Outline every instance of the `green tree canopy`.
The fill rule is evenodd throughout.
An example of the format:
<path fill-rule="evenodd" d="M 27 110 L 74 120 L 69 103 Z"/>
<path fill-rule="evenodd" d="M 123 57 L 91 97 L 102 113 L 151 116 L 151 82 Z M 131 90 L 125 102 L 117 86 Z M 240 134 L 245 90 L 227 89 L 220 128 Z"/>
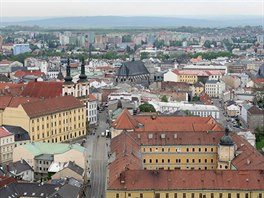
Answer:
<path fill-rule="evenodd" d="M 161 98 L 161 102 L 168 102 L 168 99 L 166 95 L 163 95 Z"/>
<path fill-rule="evenodd" d="M 139 107 L 140 111 L 143 112 L 156 112 L 156 110 L 153 105 L 152 105 L 148 103 L 143 103 L 145 104 L 141 104 Z"/>

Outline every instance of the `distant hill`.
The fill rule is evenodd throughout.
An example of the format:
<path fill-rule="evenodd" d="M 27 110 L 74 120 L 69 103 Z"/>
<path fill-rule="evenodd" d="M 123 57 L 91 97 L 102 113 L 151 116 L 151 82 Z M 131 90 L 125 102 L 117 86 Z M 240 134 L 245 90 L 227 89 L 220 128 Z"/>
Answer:
<path fill-rule="evenodd" d="M 175 27 L 182 26 L 205 27 L 216 27 L 239 26 L 244 26 L 246 25 L 257 26 L 262 24 L 262 18 L 260 17 L 243 18 L 231 19 L 194 19 L 190 18 L 168 17 L 144 17 L 140 16 L 136 17 L 107 16 L 90 16 L 88 17 L 70 17 L 54 18 L 44 19 L 30 20 L 18 22 L 7 22 L 2 24 L 6 26 L 9 25 L 15 25 L 32 26 L 36 25 L 42 27 L 59 28 L 78 28 L 97 27 L 95 28 L 104 27 Z"/>

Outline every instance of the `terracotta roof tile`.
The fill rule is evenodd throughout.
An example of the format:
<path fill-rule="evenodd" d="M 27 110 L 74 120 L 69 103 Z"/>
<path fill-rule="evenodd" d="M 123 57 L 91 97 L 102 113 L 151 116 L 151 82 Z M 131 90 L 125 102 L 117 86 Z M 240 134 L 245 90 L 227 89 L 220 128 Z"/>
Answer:
<path fill-rule="evenodd" d="M 0 176 L 0 188 L 4 187 L 4 186 L 9 184 L 12 183 L 16 182 L 16 179 L 12 177 L 4 176 Z"/>
<path fill-rule="evenodd" d="M 95 96 L 91 94 L 88 95 L 88 100 L 91 101 L 96 101 L 97 100 Z"/>
<path fill-rule="evenodd" d="M 124 109 L 123 111 L 117 118 L 113 124 L 114 128 L 119 129 L 135 129 L 138 125 L 139 124 L 137 120 L 133 118 L 133 116 L 129 113 L 127 109 Z"/>
<path fill-rule="evenodd" d="M 72 96 L 61 96 L 63 97 L 58 97 L 49 99 L 41 100 L 34 102 L 26 103 L 22 104 L 22 106 L 29 117 L 36 117 L 49 114 L 52 113 L 59 112 L 76 108 L 79 108 L 84 106 L 84 104 Z"/>
<path fill-rule="evenodd" d="M 27 84 L 25 88 L 21 94 L 22 96 L 42 98 L 52 98 L 57 97 L 62 95 L 62 90 L 63 82 L 36 82 L 32 81 Z"/>
<path fill-rule="evenodd" d="M 14 76 L 18 78 L 21 78 L 28 75 L 31 75 L 40 77 L 46 75 L 44 73 L 38 70 L 34 71 L 25 71 L 19 70 L 15 72 Z"/>
<path fill-rule="evenodd" d="M 12 133 L 11 133 L 3 127 L 0 127 L 0 138 L 13 135 Z"/>

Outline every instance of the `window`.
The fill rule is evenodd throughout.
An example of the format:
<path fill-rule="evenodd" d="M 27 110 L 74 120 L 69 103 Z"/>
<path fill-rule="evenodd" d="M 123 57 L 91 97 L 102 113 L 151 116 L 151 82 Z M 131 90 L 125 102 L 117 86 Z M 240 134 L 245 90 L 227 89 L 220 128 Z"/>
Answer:
<path fill-rule="evenodd" d="M 221 192 L 219 195 L 219 198 L 223 198 L 223 194 Z"/>
<path fill-rule="evenodd" d="M 195 198 L 195 194 L 193 192 L 191 195 L 191 198 Z"/>
<path fill-rule="evenodd" d="M 168 159 L 168 163 L 170 163 L 170 159 Z"/>
<path fill-rule="evenodd" d="M 211 163 L 215 162 L 213 161 L 215 160 L 211 159 Z"/>
<path fill-rule="evenodd" d="M 198 159 L 198 162 L 201 163 L 201 159 Z"/>
<path fill-rule="evenodd" d="M 228 198 L 231 198 L 231 193 L 228 193 Z"/>
<path fill-rule="evenodd" d="M 245 195 L 245 198 L 248 198 L 249 197 L 247 192 Z"/>
<path fill-rule="evenodd" d="M 189 159 L 186 159 L 186 162 L 189 163 Z"/>
<path fill-rule="evenodd" d="M 240 193 L 237 193 L 237 198 L 240 198 Z"/>
<path fill-rule="evenodd" d="M 198 151 L 201 152 L 201 148 L 199 148 Z"/>
<path fill-rule="evenodd" d="M 164 148 L 162 148 L 162 152 L 164 152 Z"/>
<path fill-rule="evenodd" d="M 164 163 L 164 159 L 162 159 L 162 163 Z"/>
<path fill-rule="evenodd" d="M 150 148 L 150 152 L 152 152 L 152 148 Z"/>
<path fill-rule="evenodd" d="M 186 198 L 186 193 L 183 193 L 183 198 Z"/>
<path fill-rule="evenodd" d="M 202 193 L 199 193 L 199 198 L 202 198 Z"/>
<path fill-rule="evenodd" d="M 262 198 L 262 194 L 260 192 L 258 198 Z"/>
<path fill-rule="evenodd" d="M 169 193 L 166 193 L 166 198 L 169 198 Z"/>
<path fill-rule="evenodd" d="M 214 193 L 211 193 L 211 198 L 214 198 Z"/>
<path fill-rule="evenodd" d="M 205 163 L 207 163 L 207 159 L 205 159 Z"/>
<path fill-rule="evenodd" d="M 195 148 L 193 148 L 192 151 L 195 152 Z"/>
<path fill-rule="evenodd" d="M 215 149 L 211 148 L 211 152 L 215 151 L 213 150 Z"/>
<path fill-rule="evenodd" d="M 158 163 L 158 159 L 156 159 L 156 163 Z"/>
<path fill-rule="evenodd" d="M 116 196 L 116 198 L 119 198 L 119 193 L 117 193 Z"/>
<path fill-rule="evenodd" d="M 195 163 L 195 159 L 192 159 L 192 162 Z"/>
<path fill-rule="evenodd" d="M 152 159 L 149 159 L 149 162 L 152 163 Z"/>
<path fill-rule="evenodd" d="M 140 193 L 140 198 L 143 198 L 143 193 Z"/>
<path fill-rule="evenodd" d="M 187 152 L 189 152 L 189 148 L 187 148 Z"/>
<path fill-rule="evenodd" d="M 174 198 L 177 198 L 177 193 L 174 193 Z"/>

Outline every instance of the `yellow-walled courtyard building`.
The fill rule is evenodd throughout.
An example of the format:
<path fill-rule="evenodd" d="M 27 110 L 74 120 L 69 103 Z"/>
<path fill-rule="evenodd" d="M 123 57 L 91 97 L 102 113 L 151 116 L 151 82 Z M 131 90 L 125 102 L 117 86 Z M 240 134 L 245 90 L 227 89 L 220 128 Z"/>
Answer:
<path fill-rule="evenodd" d="M 32 142 L 36 141 L 56 143 L 57 142 L 65 142 L 86 135 L 86 112 L 84 103 L 80 101 L 73 96 L 62 96 L 49 99 L 32 98 L 22 97 L 18 97 L 2 96 L 0 99 L 2 101 L 0 105 L 2 111 L 0 112 L 1 116 L 0 125 L 6 125 L 19 126 L 28 131 L 30 138 Z"/>
<path fill-rule="evenodd" d="M 176 125 L 183 129 L 184 121 L 178 124 L 175 120 L 180 119 L 191 120 L 195 124 L 195 117 L 190 117 L 154 116 L 147 118 L 147 116 L 130 116 L 126 110 L 117 118 L 112 127 L 128 127 L 113 138 L 111 144 L 111 155 L 109 163 L 107 178 L 107 188 L 106 197 L 109 198 L 264 198 L 264 157 L 252 146 L 245 140 L 236 134 L 221 130 L 208 130 L 205 123 L 195 130 L 187 131 L 172 130 Z M 212 126 L 212 120 L 207 124 Z M 188 125 L 195 126 L 188 121 Z M 167 119 L 167 125 L 163 124 Z M 198 121 L 201 118 L 196 117 Z"/>

